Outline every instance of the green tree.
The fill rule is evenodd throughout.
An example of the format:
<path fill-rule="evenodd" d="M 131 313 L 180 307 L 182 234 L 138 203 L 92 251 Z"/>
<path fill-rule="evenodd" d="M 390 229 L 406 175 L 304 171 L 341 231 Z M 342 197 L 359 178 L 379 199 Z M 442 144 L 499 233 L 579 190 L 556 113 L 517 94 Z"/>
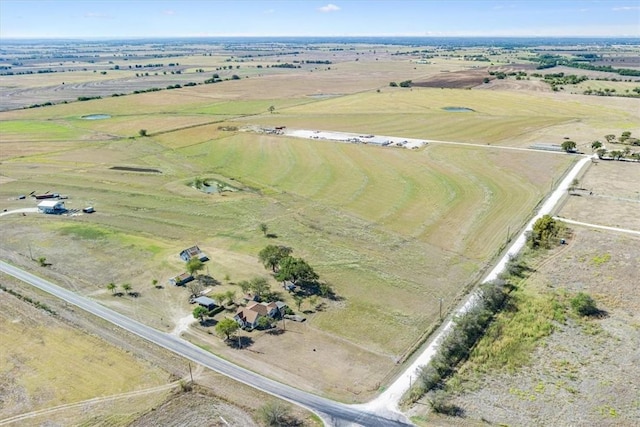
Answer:
<path fill-rule="evenodd" d="M 571 305 L 576 313 L 582 316 L 590 316 L 600 313 L 592 297 L 585 293 L 579 292 L 575 297 L 571 299 Z"/>
<path fill-rule="evenodd" d="M 227 302 L 227 305 L 229 305 L 233 304 L 236 296 L 236 291 L 232 290 L 228 290 L 223 294 L 223 298 L 220 299 L 220 301 L 224 301 L 223 300 Z"/>
<path fill-rule="evenodd" d="M 596 151 L 598 158 L 602 159 L 606 154 L 607 152 L 607 150 L 603 148 L 601 148 Z"/>
<path fill-rule="evenodd" d="M 606 139 L 608 143 L 612 143 L 615 139 L 615 135 L 611 134 L 607 134 L 606 136 L 605 134 L 605 139 Z"/>
<path fill-rule="evenodd" d="M 286 281 L 290 281 L 294 284 L 296 284 L 300 281 L 307 281 L 309 282 L 316 281 L 319 277 L 308 263 L 301 258 L 296 258 L 288 256 L 280 260 L 279 267 L 280 267 L 276 275 L 276 279 L 282 282 Z"/>
<path fill-rule="evenodd" d="M 620 160 L 623 156 L 624 158 L 624 152 L 620 150 L 614 150 L 609 153 L 613 159 L 618 160 Z"/>
<path fill-rule="evenodd" d="M 146 129 L 140 129 L 138 133 L 139 133 L 139 136 L 144 137 L 148 136 L 148 133 Z"/>
<path fill-rule="evenodd" d="M 153 286 L 157 288 L 158 287 L 157 283 L 158 285 L 158 280 L 156 279 L 152 279 L 152 286 Z"/>
<path fill-rule="evenodd" d="M 631 132 L 629 131 L 625 131 L 624 133 L 623 131 L 619 139 L 620 142 L 623 143 L 628 140 L 631 136 Z"/>
<path fill-rule="evenodd" d="M 602 142 L 601 142 L 597 140 L 592 142 L 591 147 L 593 151 L 600 149 L 602 146 Z"/>
<path fill-rule="evenodd" d="M 283 404 L 279 402 L 269 402 L 260 408 L 259 412 L 259 416 L 261 420 L 266 426 L 273 427 L 278 427 L 290 424 L 287 420 L 289 417 L 289 409 Z"/>
<path fill-rule="evenodd" d="M 258 318 L 257 325 L 259 329 L 269 329 L 273 325 L 273 321 L 270 317 L 262 316 Z"/>
<path fill-rule="evenodd" d="M 132 287 L 129 283 L 126 283 L 121 286 L 125 293 L 130 294 Z"/>
<path fill-rule="evenodd" d="M 216 324 L 215 328 L 216 332 L 220 337 L 224 335 L 226 340 L 229 340 L 234 333 L 239 329 L 238 323 L 234 320 L 230 318 L 225 318 Z"/>
<path fill-rule="evenodd" d="M 115 294 L 115 291 L 117 287 L 115 283 L 112 282 L 107 285 L 107 290 L 111 291 L 112 294 Z"/>
<path fill-rule="evenodd" d="M 281 260 L 291 254 L 293 250 L 289 247 L 272 245 L 268 245 L 260 251 L 258 255 L 260 260 L 266 268 L 270 268 L 274 272 L 276 272 Z"/>
<path fill-rule="evenodd" d="M 266 278 L 262 277 L 256 277 L 250 281 L 250 288 L 254 295 L 260 298 L 264 295 L 270 291 L 270 286 Z"/>
<path fill-rule="evenodd" d="M 528 234 L 527 241 L 528 245 L 532 248 L 535 249 L 540 247 L 548 249 L 552 247 L 558 239 L 558 237 L 562 229 L 562 224 L 558 221 L 554 219 L 549 215 L 545 215 L 540 218 L 534 223 L 532 231 Z"/>
<path fill-rule="evenodd" d="M 568 140 L 566 141 L 565 141 L 561 144 L 561 148 L 567 153 L 576 151 L 576 144 L 574 141 Z"/>
<path fill-rule="evenodd" d="M 186 264 L 186 268 L 188 272 L 192 275 L 195 273 L 204 269 L 204 264 L 200 259 L 196 258 L 191 258 Z"/>
<path fill-rule="evenodd" d="M 46 257 L 39 257 L 37 261 L 41 267 L 45 267 L 47 265 L 46 261 Z"/>
<path fill-rule="evenodd" d="M 204 317 L 208 315 L 210 313 L 209 312 L 205 307 L 201 306 L 196 306 L 198 307 L 195 307 L 192 313 L 192 314 L 195 319 L 199 319 L 201 324 L 204 323 Z"/>
<path fill-rule="evenodd" d="M 273 114 L 275 110 L 275 106 L 272 105 L 268 107 L 268 111 L 272 114 Z"/>
<path fill-rule="evenodd" d="M 266 236 L 268 231 L 268 225 L 265 223 L 261 223 L 259 226 L 260 231 L 262 232 L 264 236 Z"/>
<path fill-rule="evenodd" d="M 241 288 L 242 292 L 246 294 L 246 293 L 250 291 L 251 287 L 251 283 L 249 281 L 245 280 L 240 282 L 239 281 L 238 285 Z"/>

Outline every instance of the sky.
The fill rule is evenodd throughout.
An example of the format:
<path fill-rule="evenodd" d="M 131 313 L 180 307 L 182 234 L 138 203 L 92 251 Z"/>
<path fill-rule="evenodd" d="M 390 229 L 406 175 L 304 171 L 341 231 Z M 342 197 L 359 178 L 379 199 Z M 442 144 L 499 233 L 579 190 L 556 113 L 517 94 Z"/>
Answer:
<path fill-rule="evenodd" d="M 328 0 L 324 1 L 306 0 L 273 1 L 269 0 L 173 0 L 0 0 L 0 42 L 6 38 L 116 38 L 267 36 L 486 36 L 565 36 L 640 37 L 640 0 L 523 0 L 499 1 L 477 0 L 398 0 L 386 1 Z"/>

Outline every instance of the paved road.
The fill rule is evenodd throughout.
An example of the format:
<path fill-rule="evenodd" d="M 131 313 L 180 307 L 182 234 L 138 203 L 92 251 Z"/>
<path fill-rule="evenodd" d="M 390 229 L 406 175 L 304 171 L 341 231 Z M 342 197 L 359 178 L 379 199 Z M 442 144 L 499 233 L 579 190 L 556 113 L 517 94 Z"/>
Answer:
<path fill-rule="evenodd" d="M 334 426 L 343 426 L 358 425 L 376 427 L 410 426 L 411 424 L 401 414 L 389 413 L 383 416 L 360 408 L 339 403 L 282 384 L 235 365 L 180 338 L 161 332 L 107 308 L 88 298 L 81 296 L 0 260 L 0 270 L 118 326 L 186 358 L 243 383 L 283 399 L 307 408 L 320 415 L 327 424 Z"/>

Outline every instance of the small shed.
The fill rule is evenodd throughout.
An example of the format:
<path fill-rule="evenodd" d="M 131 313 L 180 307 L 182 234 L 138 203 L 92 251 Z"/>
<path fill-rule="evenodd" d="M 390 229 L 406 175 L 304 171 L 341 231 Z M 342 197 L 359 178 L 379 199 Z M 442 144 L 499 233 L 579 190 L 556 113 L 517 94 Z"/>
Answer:
<path fill-rule="evenodd" d="M 185 285 L 185 284 L 194 280 L 194 277 L 189 273 L 186 272 L 169 279 L 169 283 L 176 286 L 180 286 Z"/>
<path fill-rule="evenodd" d="M 66 209 L 63 201 L 55 200 L 44 200 L 38 204 L 38 211 L 47 214 L 58 214 L 62 213 L 66 211 Z"/>
<path fill-rule="evenodd" d="M 207 308 L 208 310 L 212 310 L 216 308 L 218 305 L 215 300 L 212 299 L 204 296 L 194 298 L 194 302 L 198 304 L 203 307 Z"/>

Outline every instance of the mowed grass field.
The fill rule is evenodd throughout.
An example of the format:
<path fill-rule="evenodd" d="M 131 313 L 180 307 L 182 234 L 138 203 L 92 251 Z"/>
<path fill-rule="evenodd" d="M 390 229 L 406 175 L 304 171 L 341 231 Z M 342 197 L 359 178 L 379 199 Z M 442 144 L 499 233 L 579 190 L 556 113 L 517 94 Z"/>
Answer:
<path fill-rule="evenodd" d="M 12 133 L 11 144 L 24 146 L 24 153 L 4 158 L 1 173 L 8 178 L 0 187 L 0 208 L 12 209 L 36 205 L 30 200 L 10 200 L 18 194 L 51 191 L 69 195 L 67 208 L 96 207 L 97 214 L 73 217 L 3 216 L 3 245 L 25 255 L 28 242 L 52 263 L 51 269 L 76 279 L 69 286 L 156 327 L 170 331 L 177 319 L 190 315 L 185 293 L 175 288 L 153 289 L 151 279 L 165 280 L 185 270 L 177 252 L 196 243 L 216 255 L 210 264 L 210 274 L 226 283 L 269 274 L 258 262 L 257 252 L 269 243 L 294 247 L 294 255 L 305 258 L 334 289 L 339 297 L 309 319 L 311 325 L 337 340 L 346 340 L 385 359 L 389 369 L 438 319 L 438 300 L 443 297 L 445 309 L 454 305 L 506 242 L 507 233 L 514 234 L 574 159 L 569 155 L 500 149 L 496 144 L 519 145 L 518 137 L 574 123 L 578 115 L 587 127 L 614 117 L 634 122 L 625 109 L 614 105 L 599 109 L 569 97 L 550 98 L 499 92 L 428 89 L 374 91 L 322 100 L 303 97 L 280 102 L 273 92 L 281 86 L 257 89 L 257 78 L 231 84 L 223 96 L 216 92 L 224 87 L 169 91 L 0 114 L 4 127 L 21 130 L 17 123 L 32 120 L 45 127 L 38 131 L 45 136 L 47 123 L 80 129 L 93 135 L 87 143 L 74 141 L 62 148 L 57 139 L 34 141 L 26 129 Z M 478 143 L 478 147 L 433 143 L 419 151 L 308 140 L 220 130 L 219 125 L 282 125 Z M 227 182 L 242 191 L 208 196 L 187 186 L 197 176 Z M 108 282 L 130 283 L 142 298 L 114 298 L 105 290 Z M 131 166 L 157 169 L 162 173 L 141 173 L 111 170 L 111 166 Z M 278 75 L 268 81 L 282 83 L 283 93 L 303 93 L 299 81 L 286 86 Z M 89 113 L 113 114 L 113 119 L 91 122 L 78 118 Z M 475 113 L 445 113 L 443 106 L 473 107 Z M 257 228 L 263 221 L 278 239 L 266 239 Z M 265 92 L 234 102 L 254 88 Z M 152 136 L 131 138 L 144 127 Z M 274 115 L 265 111 L 272 103 L 276 108 Z"/>

